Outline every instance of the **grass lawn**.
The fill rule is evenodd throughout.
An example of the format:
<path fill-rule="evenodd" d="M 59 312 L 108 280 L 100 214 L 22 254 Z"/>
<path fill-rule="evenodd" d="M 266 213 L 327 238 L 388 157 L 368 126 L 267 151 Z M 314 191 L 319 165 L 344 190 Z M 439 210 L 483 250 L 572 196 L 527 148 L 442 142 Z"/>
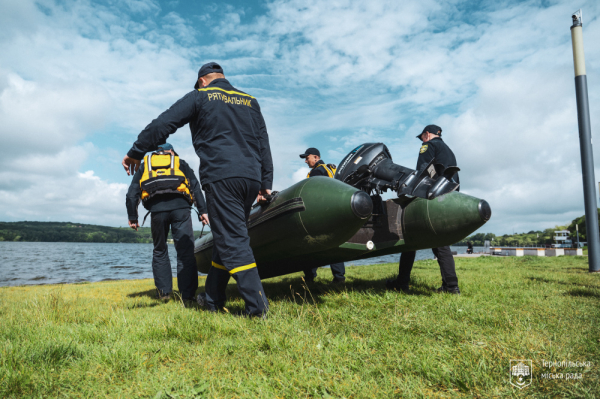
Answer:
<path fill-rule="evenodd" d="M 587 257 L 534 258 L 485 257 L 456 259 L 462 296 L 433 293 L 440 284 L 439 269 L 435 261 L 421 261 L 414 264 L 412 294 L 385 291 L 384 282 L 397 273 L 397 265 L 391 264 L 347 268 L 346 288 L 330 288 L 331 272 L 320 268 L 317 283 L 306 291 L 299 274 L 263 281 L 272 308 L 267 320 L 247 319 L 233 315 L 244 308 L 233 281 L 229 284 L 229 313 L 211 314 L 175 301 L 164 303 L 155 300 L 152 280 L 115 281 L 87 284 L 55 285 L 0 288 L 0 397 L 148 397 L 152 398 L 237 397 L 353 397 L 358 398 L 383 397 L 600 397 L 600 275 L 587 273 Z M 532 385 L 520 390 L 509 384 L 510 359 L 532 359 Z M 544 367 L 547 361 L 592 362 L 586 367 Z M 542 378 L 548 373 L 561 378 Z"/>

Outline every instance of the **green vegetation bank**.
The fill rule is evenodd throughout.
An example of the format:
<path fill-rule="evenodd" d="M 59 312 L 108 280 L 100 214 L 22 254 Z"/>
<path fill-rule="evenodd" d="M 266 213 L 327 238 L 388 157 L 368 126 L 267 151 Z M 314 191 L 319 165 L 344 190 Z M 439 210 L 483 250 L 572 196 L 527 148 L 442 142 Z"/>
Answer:
<path fill-rule="evenodd" d="M 600 398 L 600 280 L 598 275 L 588 273 L 587 258 L 485 257 L 456 259 L 462 295 L 436 294 L 440 279 L 437 261 L 417 261 L 413 270 L 413 294 L 385 291 L 385 279 L 397 274 L 397 264 L 348 267 L 346 288 L 333 288 L 326 284 L 331 278 L 330 270 L 320 269 L 316 284 L 305 289 L 299 274 L 264 280 L 272 310 L 267 320 L 246 319 L 234 315 L 244 308 L 232 279 L 228 287 L 228 313 L 211 314 L 175 301 L 163 303 L 155 299 L 151 280 L 115 281 L 89 284 L 10 287 L 0 288 L 0 397 L 165 398 L 403 398 L 444 397 L 477 398 L 510 397 L 547 398 Z M 533 384 L 520 391 L 509 383 L 510 359 L 531 359 Z M 590 362 L 586 367 L 546 367 L 544 362 Z M 562 379 L 547 376 L 563 374 Z M 567 381 L 567 373 L 576 377 Z"/>
<path fill-rule="evenodd" d="M 148 227 L 143 227 L 136 231 L 128 227 L 121 227 L 117 228 L 113 227 L 66 222 L 25 222 L 0 222 L 0 241 L 56 242 L 79 242 L 102 243 L 152 243 L 151 229 Z M 200 232 L 196 231 L 194 234 L 196 238 L 200 236 Z M 169 239 L 172 237 L 169 232 Z"/>

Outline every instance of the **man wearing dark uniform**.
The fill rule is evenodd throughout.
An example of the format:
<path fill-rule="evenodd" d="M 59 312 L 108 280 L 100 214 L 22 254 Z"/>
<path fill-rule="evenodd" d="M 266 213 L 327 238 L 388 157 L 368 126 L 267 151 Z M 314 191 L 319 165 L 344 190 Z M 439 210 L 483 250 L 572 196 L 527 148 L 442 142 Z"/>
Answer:
<path fill-rule="evenodd" d="M 419 153 L 416 170 L 428 163 L 435 158 L 436 169 L 437 173 L 442 173 L 444 169 L 450 166 L 457 166 L 456 159 L 452 151 L 444 142 L 441 137 L 442 130 L 439 126 L 433 125 L 428 125 L 423 130 L 421 134 L 417 136 L 423 143 Z M 449 246 L 443 246 L 445 247 L 431 248 L 439 263 L 442 279 L 442 286 L 436 291 L 456 294 L 460 294 L 455 268 L 455 263 Z M 405 292 L 409 292 L 410 274 L 414 263 L 416 252 L 414 251 L 401 253 L 399 264 L 399 274 L 396 280 L 386 280 L 386 288 L 393 289 L 401 290 Z M 460 183 L 458 174 L 455 174 L 452 179 L 455 183 Z"/>
<path fill-rule="evenodd" d="M 305 163 L 312 169 L 307 176 L 307 178 L 318 176 L 323 176 L 333 178 L 335 172 L 324 163 L 320 158 L 320 151 L 315 148 L 308 148 L 304 154 L 300 154 L 300 158 L 305 159 Z M 332 284 L 341 284 L 345 283 L 345 264 L 342 262 L 338 263 L 330 264 L 330 268 L 334 278 L 333 279 Z M 317 268 L 304 270 L 305 277 L 305 281 L 309 282 L 313 282 L 317 275 Z"/>
<path fill-rule="evenodd" d="M 183 159 L 178 159 L 172 145 L 166 143 L 158 146 L 159 154 L 166 155 L 167 160 L 172 157 L 178 162 L 177 168 L 184 174 L 188 181 L 188 190 L 192 195 L 185 196 L 185 192 L 180 193 L 175 189 L 163 189 L 158 193 L 144 200 L 144 206 L 151 214 L 151 230 L 154 245 L 152 267 L 155 284 L 159 299 L 168 300 L 172 293 L 172 271 L 168 252 L 167 237 L 170 228 L 177 254 L 177 275 L 179 291 L 183 300 L 195 300 L 195 293 L 198 287 L 198 275 L 194 253 L 194 242 L 190 198 L 201 215 L 207 213 L 205 201 L 202 195 L 199 183 L 189 165 Z M 143 177 L 147 180 L 146 165 L 145 161 L 135 174 L 126 196 L 126 204 L 128 216 L 129 226 L 137 231 L 139 227 L 138 218 L 138 206 L 144 195 L 140 183 Z M 170 175 L 165 177 L 170 180 Z"/>
<path fill-rule="evenodd" d="M 226 80 L 220 65 L 212 62 L 202 66 L 199 71 L 195 89 L 179 100 L 144 129 L 122 162 L 126 170 L 137 165 L 146 152 L 154 150 L 179 128 L 189 123 L 195 150 L 200 159 L 200 176 L 202 187 L 205 192 L 213 237 L 212 266 L 207 277 L 205 297 L 198 300 L 210 311 L 216 311 L 223 308 L 226 300 L 225 290 L 231 275 L 237 282 L 238 289 L 245 302 L 245 314 L 252 316 L 265 315 L 268 310 L 268 302 L 256 266 L 247 229 L 247 220 L 253 200 L 263 201 L 271 192 L 273 177 L 273 167 L 267 131 L 258 101 L 254 97 L 235 88 Z M 203 218 L 203 223 L 209 223 L 208 217 Z"/>

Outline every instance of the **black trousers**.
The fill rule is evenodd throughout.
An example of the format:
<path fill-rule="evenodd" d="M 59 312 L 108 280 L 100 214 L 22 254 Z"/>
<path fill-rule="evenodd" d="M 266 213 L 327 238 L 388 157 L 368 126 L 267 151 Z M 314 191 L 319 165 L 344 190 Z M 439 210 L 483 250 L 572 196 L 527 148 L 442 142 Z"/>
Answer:
<path fill-rule="evenodd" d="M 151 213 L 151 229 L 154 245 L 152 266 L 156 288 L 163 294 L 168 294 L 172 292 L 172 274 L 168 251 L 167 238 L 170 228 L 177 253 L 177 270 L 178 288 L 183 299 L 194 299 L 198 284 L 198 275 L 194 253 L 194 238 L 190 208 L 185 208 L 168 211 Z"/>
<path fill-rule="evenodd" d="M 455 263 L 449 246 L 444 246 L 446 247 L 431 248 L 438 261 L 442 278 L 442 285 L 449 288 L 453 288 L 458 286 L 458 281 L 455 270 Z M 399 273 L 396 281 L 396 285 L 401 288 L 408 288 L 410 281 L 410 276 L 416 255 L 416 251 L 411 251 L 409 252 L 403 252 L 400 257 L 399 266 Z"/>
<path fill-rule="evenodd" d="M 345 279 L 345 265 L 343 261 L 339 263 L 330 264 L 330 268 L 334 279 Z M 316 278 L 317 274 L 317 267 L 312 269 L 305 269 L 304 272 L 306 281 L 312 281 Z"/>
<path fill-rule="evenodd" d="M 206 299 L 208 310 L 215 311 L 224 307 L 226 300 L 226 288 L 231 275 L 236 280 L 239 292 L 245 302 L 245 314 L 250 315 L 262 315 L 268 311 L 268 302 L 260 279 L 251 247 L 247 227 L 247 221 L 251 207 L 258 194 L 260 187 L 260 182 L 244 178 L 230 178 L 208 184 L 203 187 L 205 191 L 211 230 L 213 235 L 212 266 L 209 271 L 206 282 Z"/>

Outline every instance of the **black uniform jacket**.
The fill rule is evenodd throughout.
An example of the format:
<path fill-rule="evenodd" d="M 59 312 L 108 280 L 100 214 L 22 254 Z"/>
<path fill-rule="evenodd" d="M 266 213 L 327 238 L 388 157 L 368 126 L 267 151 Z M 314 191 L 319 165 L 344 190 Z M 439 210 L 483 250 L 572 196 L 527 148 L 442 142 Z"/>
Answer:
<path fill-rule="evenodd" d="M 192 207 L 189 203 L 183 196 L 176 194 L 164 194 L 158 195 L 148 200 L 147 207 L 152 212 L 161 212 Z M 133 179 L 126 195 L 126 206 L 129 220 L 138 220 L 138 213 L 137 209 L 141 199 L 141 193 L 140 182 L 144 169 L 144 161 L 133 177 Z M 198 181 L 194 173 L 188 164 L 180 158 L 180 169 L 188 179 L 196 207 L 201 214 L 207 213 L 207 207 Z"/>
<path fill-rule="evenodd" d="M 266 126 L 257 99 L 235 88 L 225 79 L 221 78 L 212 81 L 207 87 L 192 91 L 179 100 L 146 127 L 140 134 L 127 155 L 132 158 L 141 160 L 145 153 L 156 150 L 158 145 L 166 142 L 168 136 L 184 125 L 189 123 L 195 150 L 200 159 L 200 178 L 203 185 L 228 178 L 237 177 L 247 178 L 261 182 L 261 189 L 272 189 L 273 166 Z"/>
<path fill-rule="evenodd" d="M 452 151 L 441 138 L 435 138 L 423 144 L 420 150 L 416 169 L 431 161 L 435 157 L 435 164 L 442 164 L 446 168 L 450 166 L 458 166 L 456 160 L 454 153 Z M 458 173 L 457 173 L 452 177 L 455 182 L 460 184 Z"/>
<path fill-rule="evenodd" d="M 321 176 L 325 176 L 327 177 L 329 176 L 325 168 L 318 166 L 321 165 L 325 165 L 324 161 L 320 160 L 315 164 L 315 166 L 311 171 L 309 175 L 309 177 Z"/>

